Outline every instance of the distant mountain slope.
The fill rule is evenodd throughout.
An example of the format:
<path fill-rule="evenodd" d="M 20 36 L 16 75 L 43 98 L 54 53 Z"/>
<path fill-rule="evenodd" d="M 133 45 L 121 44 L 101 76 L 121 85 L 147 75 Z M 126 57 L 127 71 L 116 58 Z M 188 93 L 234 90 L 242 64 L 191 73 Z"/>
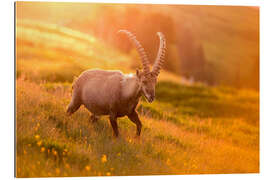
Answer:
<path fill-rule="evenodd" d="M 192 34 L 198 42 L 202 44 L 207 62 L 208 60 L 215 64 L 217 69 L 215 75 L 220 77 L 221 82 L 233 81 L 237 79 L 243 79 L 243 83 L 251 82 L 252 83 L 258 84 L 259 74 L 259 7 L 230 6 L 165 6 L 161 8 L 163 13 L 170 14 L 176 23 L 175 29 L 180 35 L 185 36 L 185 28 L 192 32 Z"/>

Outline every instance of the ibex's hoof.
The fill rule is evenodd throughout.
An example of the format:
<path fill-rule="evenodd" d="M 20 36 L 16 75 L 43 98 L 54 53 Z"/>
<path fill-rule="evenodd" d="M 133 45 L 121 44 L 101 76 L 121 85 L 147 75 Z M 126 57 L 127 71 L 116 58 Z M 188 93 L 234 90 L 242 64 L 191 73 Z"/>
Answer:
<path fill-rule="evenodd" d="M 94 115 L 91 115 L 89 119 L 90 122 L 93 123 L 97 122 L 98 121 L 98 117 Z"/>
<path fill-rule="evenodd" d="M 140 135 L 136 134 L 135 137 L 135 139 L 140 139 Z"/>

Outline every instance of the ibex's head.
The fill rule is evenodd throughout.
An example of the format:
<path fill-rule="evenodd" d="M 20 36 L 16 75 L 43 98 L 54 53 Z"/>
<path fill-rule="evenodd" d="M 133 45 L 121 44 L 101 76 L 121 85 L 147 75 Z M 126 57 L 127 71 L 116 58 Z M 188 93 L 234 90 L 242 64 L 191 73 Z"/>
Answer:
<path fill-rule="evenodd" d="M 164 62 L 165 56 L 165 54 L 166 44 L 164 35 L 160 32 L 157 33 L 160 39 L 160 43 L 158 53 L 155 61 L 153 67 L 152 71 L 150 71 L 150 65 L 146 54 L 143 47 L 141 45 L 134 35 L 126 30 L 121 30 L 118 32 L 124 33 L 131 39 L 137 50 L 139 54 L 142 61 L 143 69 L 142 71 L 137 70 L 136 75 L 138 78 L 142 93 L 146 97 L 147 101 L 151 103 L 154 100 L 155 96 L 155 86 L 157 82 L 157 78 L 161 68 Z"/>
<path fill-rule="evenodd" d="M 147 101 L 151 103 L 154 100 L 155 96 L 155 86 L 157 81 L 157 77 L 152 73 L 145 73 L 144 71 L 136 70 L 136 75 L 139 81 L 139 83 L 141 91 L 145 97 L 146 97 Z"/>

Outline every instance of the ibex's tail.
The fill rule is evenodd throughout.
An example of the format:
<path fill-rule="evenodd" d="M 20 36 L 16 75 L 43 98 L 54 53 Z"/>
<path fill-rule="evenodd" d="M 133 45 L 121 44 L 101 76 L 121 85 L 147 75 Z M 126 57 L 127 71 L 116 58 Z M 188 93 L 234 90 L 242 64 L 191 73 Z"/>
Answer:
<path fill-rule="evenodd" d="M 73 92 L 72 99 L 69 105 L 68 106 L 66 113 L 70 116 L 71 115 L 79 109 L 81 105 L 81 101 L 78 95 L 79 94 L 77 94 Z"/>
<path fill-rule="evenodd" d="M 71 101 L 71 102 L 68 107 L 66 112 L 69 117 L 71 115 L 78 110 L 81 105 L 82 104 L 76 104 Z"/>
<path fill-rule="evenodd" d="M 75 112 L 72 111 L 72 107 L 69 103 L 69 105 L 66 112 L 69 117 L 71 115 Z"/>
<path fill-rule="evenodd" d="M 126 30 L 119 30 L 118 33 L 123 33 L 127 35 L 128 37 L 132 42 L 136 48 L 136 49 L 139 54 L 142 61 L 143 69 L 144 72 L 149 73 L 150 71 L 148 58 L 146 53 L 144 49 L 138 40 L 137 40 L 135 35 L 134 35 L 130 32 Z"/>

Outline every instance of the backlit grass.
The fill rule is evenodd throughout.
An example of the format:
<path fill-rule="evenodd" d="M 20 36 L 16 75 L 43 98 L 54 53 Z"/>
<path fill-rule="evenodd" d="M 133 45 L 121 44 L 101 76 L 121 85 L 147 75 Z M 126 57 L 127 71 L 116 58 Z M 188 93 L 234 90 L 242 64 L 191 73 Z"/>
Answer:
<path fill-rule="evenodd" d="M 167 112 L 168 108 L 162 98 L 157 96 L 156 102 L 150 105 L 143 101 L 139 106 L 140 116 L 143 124 L 142 135 L 140 139 L 135 138 L 135 125 L 126 118 L 119 119 L 119 123 L 121 138 L 114 139 L 107 117 L 102 117 L 95 125 L 89 122 L 89 113 L 83 107 L 71 117 L 66 116 L 65 109 L 68 104 L 70 93 L 68 86 L 55 84 L 55 88 L 48 88 L 48 84 L 37 84 L 21 79 L 17 79 L 17 176 L 22 177 L 51 176 L 72 176 L 125 175 L 160 174 L 213 173 L 229 173 L 258 172 L 259 154 L 258 155 L 259 134 L 258 123 L 251 123 L 253 116 L 247 116 L 247 112 L 251 114 L 259 110 L 250 109 L 241 116 L 240 113 L 222 117 L 217 109 L 214 114 L 210 108 L 207 118 L 205 113 L 201 118 L 195 105 L 191 104 L 184 105 L 192 114 L 178 109 L 182 108 L 171 102 L 170 110 L 175 112 Z M 223 96 L 220 94 L 213 103 L 219 104 Z M 161 89 L 161 85 L 169 82 L 161 82 L 157 88 L 157 94 Z M 208 88 L 213 96 L 217 89 Z M 226 103 L 233 104 L 236 97 Z M 172 85 L 181 87 L 180 85 L 172 84 Z M 197 93 L 203 97 L 203 93 Z M 224 93 L 224 98 L 228 94 Z"/>

